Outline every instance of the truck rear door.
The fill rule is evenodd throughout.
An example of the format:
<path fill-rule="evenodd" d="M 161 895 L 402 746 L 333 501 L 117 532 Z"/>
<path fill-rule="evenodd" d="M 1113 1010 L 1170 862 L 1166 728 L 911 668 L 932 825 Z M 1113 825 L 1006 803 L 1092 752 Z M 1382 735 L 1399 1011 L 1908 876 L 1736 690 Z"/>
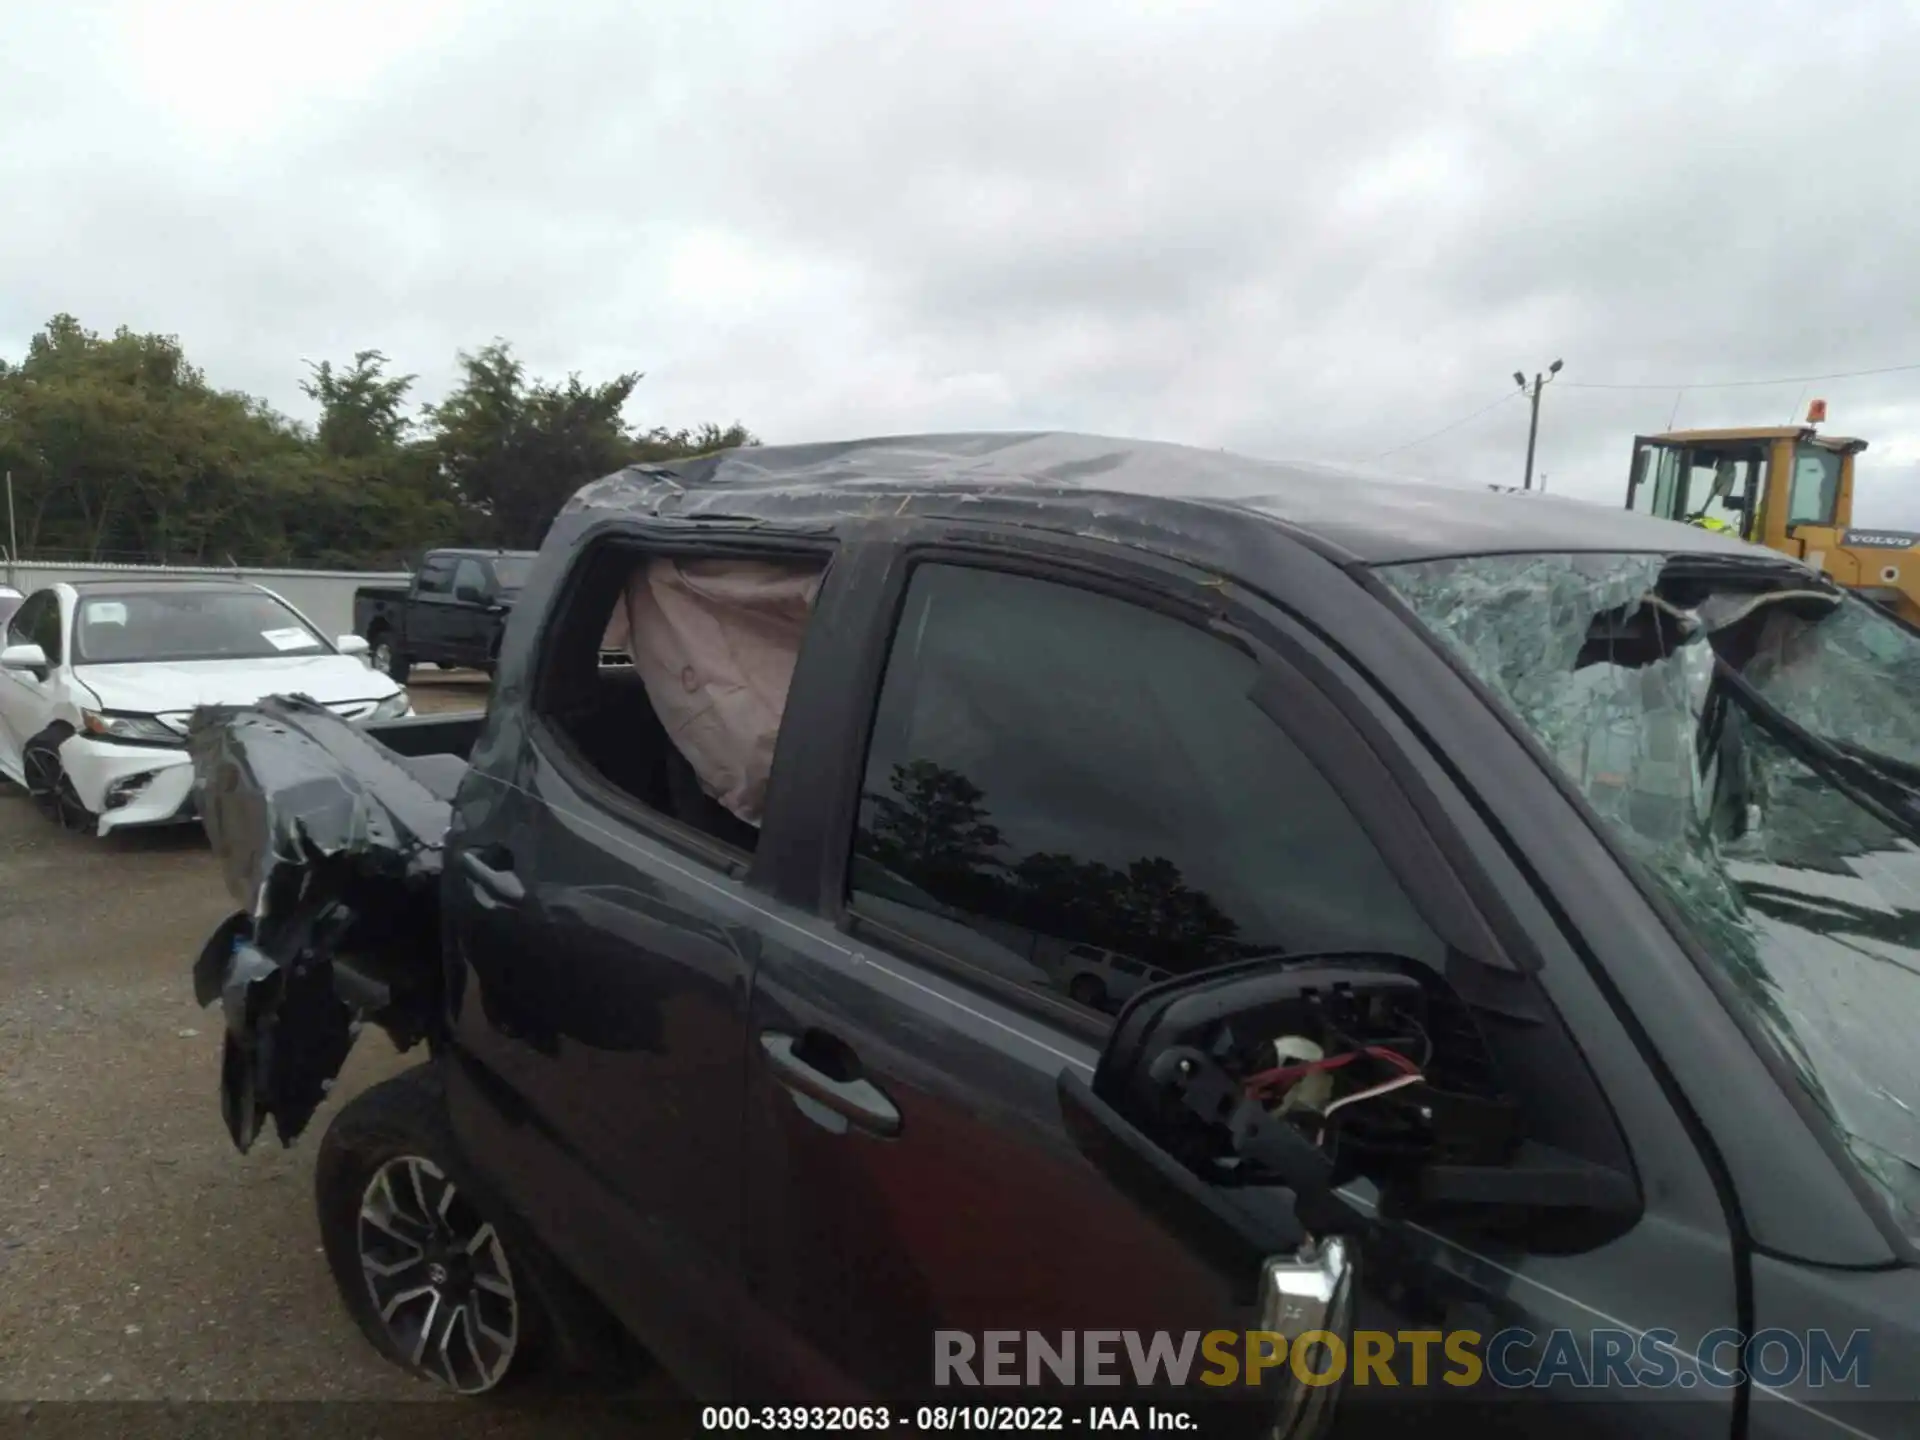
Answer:
<path fill-rule="evenodd" d="M 616 536 L 586 551 L 564 583 L 539 656 L 502 654 L 501 691 L 527 698 L 495 707 L 474 767 L 497 783 L 468 785 L 449 846 L 448 933 L 464 983 L 454 1029 L 466 1079 L 450 1086 L 456 1126 L 467 1149 L 563 1259 L 676 1375 L 707 1400 L 729 1394 L 738 1347 L 740 1146 L 748 984 L 764 932 L 789 922 L 754 882 L 755 852 L 783 823 L 770 803 L 761 832 L 675 782 L 672 746 L 633 667 L 601 667 L 598 647 L 634 566 L 645 557 Z"/>

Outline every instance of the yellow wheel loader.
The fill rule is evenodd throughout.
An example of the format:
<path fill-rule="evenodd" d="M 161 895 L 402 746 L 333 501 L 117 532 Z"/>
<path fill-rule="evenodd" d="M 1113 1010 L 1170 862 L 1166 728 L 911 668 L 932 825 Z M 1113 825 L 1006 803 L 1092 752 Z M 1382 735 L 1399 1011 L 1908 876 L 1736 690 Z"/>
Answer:
<path fill-rule="evenodd" d="M 1868 446 L 1864 440 L 1819 434 L 1814 423 L 1825 418 L 1824 402 L 1815 402 L 1806 425 L 1739 429 L 1692 430 L 1637 437 L 1625 506 L 1640 513 L 1733 533 L 1821 569 L 1834 580 L 1891 609 L 1908 623 L 1920 625 L 1920 533 L 1853 527 L 1854 457 Z"/>

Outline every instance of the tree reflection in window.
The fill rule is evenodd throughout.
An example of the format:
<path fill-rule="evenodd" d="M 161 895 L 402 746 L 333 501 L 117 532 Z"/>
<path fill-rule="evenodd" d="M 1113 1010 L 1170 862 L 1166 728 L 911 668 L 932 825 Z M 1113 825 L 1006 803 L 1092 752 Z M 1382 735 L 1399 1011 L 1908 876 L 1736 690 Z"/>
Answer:
<path fill-rule="evenodd" d="M 1073 943 L 1095 946 L 1167 971 L 1182 972 L 1232 957 L 1238 926 L 1207 894 L 1188 885 L 1175 862 L 1163 856 L 1142 856 L 1121 867 L 1058 852 L 1036 852 L 1009 859 L 1001 830 L 991 822 L 984 792 L 964 775 L 925 759 L 892 765 L 887 792 L 866 791 L 855 851 L 956 912 L 996 921 L 1031 934 L 1035 959 Z"/>
<path fill-rule="evenodd" d="M 895 630 L 869 741 L 851 890 L 865 919 L 902 930 L 958 962 L 1111 1011 L 1145 983 L 1256 953 L 1375 949 L 1440 965 L 1445 953 L 1333 783 L 1253 697 L 1262 667 L 1245 648 L 1169 614 L 1105 593 L 993 569 L 929 563 L 915 568 Z"/>

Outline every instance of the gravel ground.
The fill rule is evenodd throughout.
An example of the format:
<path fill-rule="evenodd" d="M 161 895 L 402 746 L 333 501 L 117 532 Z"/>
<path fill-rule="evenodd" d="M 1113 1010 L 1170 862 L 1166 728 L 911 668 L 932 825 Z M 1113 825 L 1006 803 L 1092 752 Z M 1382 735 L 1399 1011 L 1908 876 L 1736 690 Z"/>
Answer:
<path fill-rule="evenodd" d="M 62 833 L 32 810 L 23 792 L 0 781 L 0 1273 L 0 1432 L 39 1434 L 199 1433 L 374 1434 L 560 1435 L 597 1431 L 589 1415 L 432 1401 L 436 1393 L 378 1359 L 340 1308 L 321 1254 L 311 1200 L 311 1156 L 327 1111 L 290 1151 L 267 1136 L 246 1157 L 235 1153 L 218 1113 L 219 1013 L 195 1007 L 189 967 L 206 935 L 232 908 L 198 826 L 98 838 Z M 370 1032 L 341 1076 L 343 1096 L 414 1063 Z M 461 709 L 484 703 L 484 685 L 431 672 L 413 689 L 420 711 Z M 234 1402 L 126 1406 L 78 1402 Z"/>

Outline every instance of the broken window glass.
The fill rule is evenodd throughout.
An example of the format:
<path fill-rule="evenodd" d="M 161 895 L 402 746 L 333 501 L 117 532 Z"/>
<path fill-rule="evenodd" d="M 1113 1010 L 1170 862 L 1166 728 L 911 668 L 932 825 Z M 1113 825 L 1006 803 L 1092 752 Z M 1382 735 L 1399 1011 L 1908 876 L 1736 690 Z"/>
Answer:
<path fill-rule="evenodd" d="M 1836 608 L 1816 626 L 1783 611 L 1767 617 L 1754 658 L 1743 669 L 1744 676 L 1772 703 L 1817 735 L 1856 744 L 1910 764 L 1920 764 L 1920 637 L 1880 608 L 1855 600 Z"/>
<path fill-rule="evenodd" d="M 1920 1239 L 1920 1057 L 1907 1032 L 1920 1002 L 1920 834 L 1896 802 L 1915 793 L 1903 767 L 1920 766 L 1920 634 L 1865 602 L 1761 569 L 1689 576 L 1659 555 L 1536 554 L 1463 558 L 1381 568 L 1378 573 L 1491 692 L 1525 723 L 1655 885 L 1667 893 L 1757 1030 L 1770 1039 L 1911 1236 Z M 1890 801 L 1871 788 L 1884 773 Z"/>

